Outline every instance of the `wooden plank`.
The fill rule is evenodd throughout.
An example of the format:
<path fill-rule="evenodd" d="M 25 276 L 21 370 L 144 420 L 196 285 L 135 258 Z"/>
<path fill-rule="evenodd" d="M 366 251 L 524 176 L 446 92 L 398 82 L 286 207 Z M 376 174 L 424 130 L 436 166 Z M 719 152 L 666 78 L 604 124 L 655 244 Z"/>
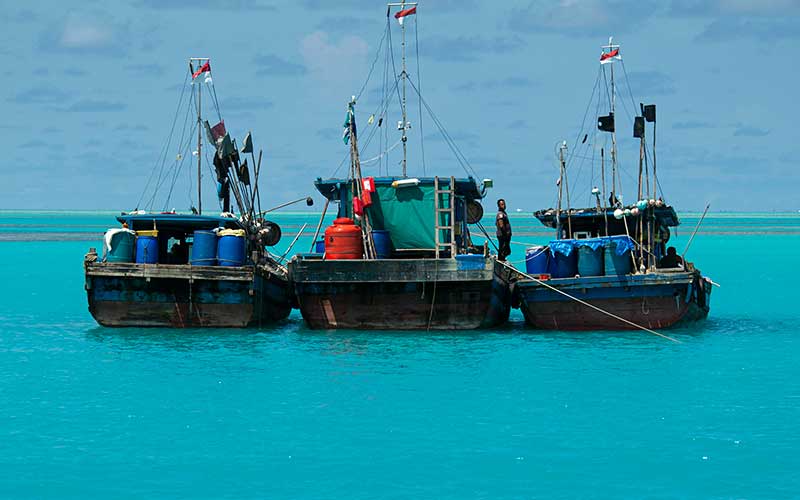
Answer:
<path fill-rule="evenodd" d="M 183 265 L 154 264 L 116 263 L 86 263 L 86 277 L 116 277 L 170 279 L 185 279 L 219 281 L 252 281 L 254 277 L 254 267 L 197 266 Z"/>

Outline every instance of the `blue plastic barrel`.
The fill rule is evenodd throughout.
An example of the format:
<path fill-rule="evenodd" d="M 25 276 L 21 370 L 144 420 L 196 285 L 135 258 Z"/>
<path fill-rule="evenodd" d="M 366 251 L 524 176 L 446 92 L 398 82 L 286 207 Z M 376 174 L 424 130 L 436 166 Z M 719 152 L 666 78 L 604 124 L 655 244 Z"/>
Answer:
<path fill-rule="evenodd" d="M 547 247 L 541 246 L 534 246 L 528 248 L 526 251 L 526 273 L 533 275 L 538 275 L 550 273 L 549 266 L 549 251 Z"/>
<path fill-rule="evenodd" d="M 378 259 L 386 259 L 390 258 L 392 244 L 389 231 L 385 230 L 372 230 L 372 235 L 375 248 Z"/>
<path fill-rule="evenodd" d="M 571 278 L 578 274 L 577 265 L 577 260 L 578 253 L 574 250 L 567 256 L 560 252 L 555 252 L 553 260 L 551 262 L 551 276 L 554 278 Z"/>
<path fill-rule="evenodd" d="M 601 246 L 594 249 L 588 246 L 583 245 L 578 247 L 578 260 L 577 264 L 578 274 L 581 276 L 604 276 L 604 247 Z"/>
<path fill-rule="evenodd" d="M 245 238 L 241 236 L 226 235 L 218 238 L 217 255 L 217 260 L 220 266 L 243 266 L 245 258 Z"/>
<path fill-rule="evenodd" d="M 134 261 L 135 236 L 133 233 L 121 231 L 111 236 L 111 247 L 106 258 L 106 262 L 122 262 L 129 263 Z"/>
<path fill-rule="evenodd" d="M 456 256 L 457 270 L 480 270 L 485 268 L 486 264 L 486 257 L 481 254 L 458 254 Z"/>
<path fill-rule="evenodd" d="M 315 244 L 315 253 L 320 254 L 324 254 L 325 252 L 325 240 L 323 239 L 318 241 Z"/>
<path fill-rule="evenodd" d="M 631 273 L 632 267 L 632 263 L 630 250 L 628 250 L 621 255 L 618 255 L 616 249 L 617 243 L 612 241 L 605 249 L 605 259 L 605 275 L 617 275 L 619 276 Z"/>
<path fill-rule="evenodd" d="M 214 266 L 217 262 L 217 236 L 213 231 L 201 230 L 196 230 L 193 234 L 192 256 L 190 261 L 191 265 L 204 266 Z"/>
<path fill-rule="evenodd" d="M 158 239 L 154 236 L 137 236 L 136 241 L 136 252 L 135 263 L 142 263 L 151 264 L 158 263 Z"/>

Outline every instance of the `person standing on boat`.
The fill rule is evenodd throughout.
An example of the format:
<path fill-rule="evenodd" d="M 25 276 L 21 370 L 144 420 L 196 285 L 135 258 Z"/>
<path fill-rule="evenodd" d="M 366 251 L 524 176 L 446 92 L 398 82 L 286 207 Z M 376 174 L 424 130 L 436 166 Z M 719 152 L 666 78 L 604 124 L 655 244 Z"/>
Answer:
<path fill-rule="evenodd" d="M 674 246 L 670 246 L 667 250 L 667 255 L 660 260 L 658 267 L 665 268 L 674 268 L 683 266 L 683 259 L 677 255 L 676 249 Z"/>
<path fill-rule="evenodd" d="M 498 251 L 498 260 L 505 261 L 507 256 L 511 254 L 510 244 L 512 233 L 510 222 L 506 210 L 506 204 L 504 199 L 500 199 L 497 201 L 498 211 L 496 218 L 497 235 L 499 248 Z"/>

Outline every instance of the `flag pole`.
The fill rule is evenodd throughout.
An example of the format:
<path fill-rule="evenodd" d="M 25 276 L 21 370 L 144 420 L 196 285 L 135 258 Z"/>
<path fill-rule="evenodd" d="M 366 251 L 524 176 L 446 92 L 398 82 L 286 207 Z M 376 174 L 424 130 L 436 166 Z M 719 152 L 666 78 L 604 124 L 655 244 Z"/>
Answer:
<path fill-rule="evenodd" d="M 202 185 L 201 181 L 202 173 L 202 130 L 201 105 L 201 94 L 202 86 L 198 83 L 197 90 L 197 114 L 198 136 L 197 154 L 198 158 L 197 171 L 198 207 L 198 214 L 202 214 Z M 196 61 L 201 69 L 203 64 L 210 62 L 210 58 L 203 58 L 193 57 L 189 59 L 190 72 L 192 69 L 192 62 Z"/>
<path fill-rule="evenodd" d="M 614 65 L 613 58 L 610 63 L 611 65 L 610 71 L 611 81 L 611 113 L 614 117 L 613 120 L 614 126 L 611 132 L 612 136 L 612 149 L 611 153 L 612 167 L 612 190 L 617 198 L 618 198 L 620 194 L 617 188 L 616 183 L 617 148 L 616 141 L 616 128 L 615 124 L 616 120 L 615 113 L 615 90 Z M 608 49 L 610 52 L 621 47 L 618 45 L 613 45 L 613 36 L 609 38 L 608 45 L 601 48 Z"/>
<path fill-rule="evenodd" d="M 198 214 L 202 215 L 202 185 L 201 181 L 202 169 L 202 129 L 201 106 L 202 97 L 201 96 L 202 86 L 198 83 L 197 90 L 198 94 L 197 109 L 198 139 L 198 143 L 197 150 L 198 154 L 197 175 L 198 203 Z"/>
<path fill-rule="evenodd" d="M 407 103 L 406 92 L 406 80 L 407 78 L 406 61 L 405 23 L 399 18 L 401 29 L 401 51 L 402 69 L 401 73 L 402 83 L 401 106 L 402 110 L 402 121 L 399 128 L 402 134 L 401 139 L 403 147 L 402 176 L 407 178 L 407 131 L 408 127 L 406 103 Z M 388 3 L 388 7 L 399 6 L 401 13 L 407 6 L 414 7 L 418 6 L 416 2 L 406 2 L 406 0 L 402 0 L 398 3 Z"/>

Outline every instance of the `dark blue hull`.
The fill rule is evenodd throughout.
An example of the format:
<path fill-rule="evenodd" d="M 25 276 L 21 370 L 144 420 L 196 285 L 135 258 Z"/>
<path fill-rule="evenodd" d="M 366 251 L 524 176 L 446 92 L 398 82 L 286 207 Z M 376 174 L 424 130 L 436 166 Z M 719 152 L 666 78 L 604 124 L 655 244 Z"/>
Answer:
<path fill-rule="evenodd" d="M 89 310 L 98 323 L 104 326 L 123 327 L 239 327 L 259 326 L 284 319 L 290 314 L 292 302 L 286 278 L 254 266 L 232 268 L 179 265 L 161 265 L 86 263 L 86 286 Z"/>
<path fill-rule="evenodd" d="M 526 323 L 532 327 L 542 329 L 577 330 L 617 330 L 634 328 L 633 326 L 578 302 L 548 287 L 547 285 L 638 325 L 650 328 L 667 328 L 682 322 L 704 319 L 709 313 L 711 286 L 699 273 L 683 272 L 671 272 L 634 275 L 587 277 L 546 280 L 542 283 L 531 280 L 516 282 L 515 289 Z"/>

